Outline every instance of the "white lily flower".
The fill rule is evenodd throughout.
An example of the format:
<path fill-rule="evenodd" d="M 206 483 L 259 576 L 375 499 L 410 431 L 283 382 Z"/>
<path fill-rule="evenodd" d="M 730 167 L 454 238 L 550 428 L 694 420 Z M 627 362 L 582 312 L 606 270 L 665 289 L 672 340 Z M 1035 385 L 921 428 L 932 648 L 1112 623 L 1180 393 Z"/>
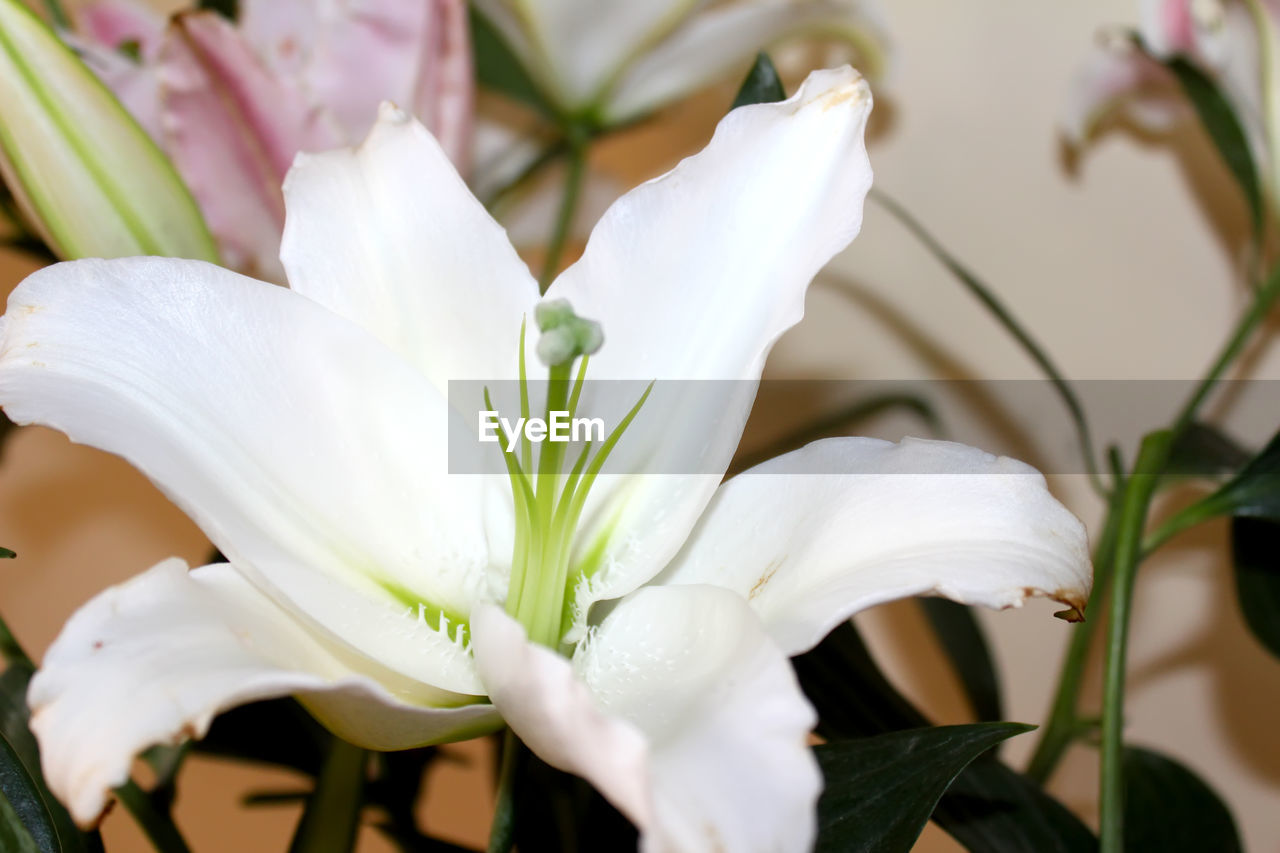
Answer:
<path fill-rule="evenodd" d="M 543 302 L 528 271 L 423 126 L 388 105 L 361 148 L 300 157 L 285 186 L 288 213 L 282 255 L 292 289 L 277 288 L 204 263 L 154 258 L 66 263 L 35 273 L 14 291 L 0 329 L 0 402 L 15 422 L 47 424 L 135 463 L 199 523 L 229 561 L 190 570 L 174 559 L 96 597 L 71 618 L 32 682 L 29 696 L 48 783 L 82 824 L 94 821 L 142 748 L 204 732 L 215 714 L 239 703 L 292 693 L 337 734 L 368 748 L 397 749 L 471 736 L 505 722 L 548 763 L 585 777 L 640 827 L 644 850 L 804 850 L 812 843 L 820 775 L 805 738 L 815 719 L 787 662 L 857 610 L 904 595 L 935 594 L 999 608 L 1045 593 L 1081 609 L 1091 584 L 1084 530 L 1030 467 L 953 443 L 835 438 L 778 458 L 721 485 L 719 474 L 549 478 L 577 514 L 499 478 L 448 473 L 448 379 L 516 379 L 537 349 L 554 361 L 599 345 L 598 328 Z M 618 200 L 597 227 L 582 258 L 547 293 L 597 321 L 607 340 L 590 362 L 592 378 L 731 380 L 753 391 L 772 342 L 801 317 L 808 281 L 857 234 L 871 175 L 862 137 L 872 100 L 864 81 L 850 68 L 815 72 L 791 100 L 742 108 L 725 117 L 706 150 Z M 618 446 L 695 428 L 703 412 L 676 412 L 658 431 L 628 431 Z M 736 444 L 747 415 L 745 405 L 724 411 L 716 432 Z M 526 316 L 556 337 L 519 345 Z"/>
<path fill-rule="evenodd" d="M 824 35 L 849 43 L 857 53 L 859 68 L 873 75 L 883 66 L 886 40 L 880 10 L 873 0 L 738 0 L 726 3 L 709 3 L 704 0 L 477 0 L 476 6 L 502 34 L 546 97 L 557 107 L 572 115 L 589 114 L 604 126 L 633 119 L 696 90 L 750 60 L 759 51 L 780 40 L 800 34 Z"/>

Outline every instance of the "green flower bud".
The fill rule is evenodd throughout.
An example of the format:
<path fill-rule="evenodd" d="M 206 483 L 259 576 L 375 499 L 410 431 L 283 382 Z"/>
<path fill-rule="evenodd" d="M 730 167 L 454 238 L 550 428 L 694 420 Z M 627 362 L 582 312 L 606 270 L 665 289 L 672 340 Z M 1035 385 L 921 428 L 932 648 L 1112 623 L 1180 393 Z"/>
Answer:
<path fill-rule="evenodd" d="M 159 255 L 217 261 L 217 249 L 195 201 L 166 156 L 81 60 L 19 0 L 0 0 L 0 172 L 31 224 L 56 254 L 63 258 Z"/>

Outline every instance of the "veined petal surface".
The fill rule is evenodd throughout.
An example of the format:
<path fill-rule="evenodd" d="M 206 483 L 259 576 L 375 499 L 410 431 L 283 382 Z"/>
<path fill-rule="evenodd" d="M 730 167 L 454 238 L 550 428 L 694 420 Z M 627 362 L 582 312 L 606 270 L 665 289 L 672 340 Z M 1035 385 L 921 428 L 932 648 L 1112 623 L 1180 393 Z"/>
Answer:
<path fill-rule="evenodd" d="M 493 701 L 519 736 L 548 763 L 588 779 L 640 828 L 645 853 L 713 851 L 807 851 L 815 834 L 815 805 L 822 781 L 806 740 L 816 716 L 799 689 L 789 663 L 740 596 L 714 587 L 645 588 L 624 599 L 579 649 L 572 663 L 544 648 L 528 643 L 521 628 L 496 607 L 487 606 L 475 616 L 475 647 L 478 664 Z"/>
<path fill-rule="evenodd" d="M 746 471 L 722 485 L 683 550 L 655 582 L 663 584 L 711 584 L 733 590 L 750 602 L 779 646 L 791 656 L 806 651 L 853 613 L 894 599 L 930 594 L 995 608 L 1018 606 L 1029 595 L 1047 595 L 1082 613 L 1092 584 L 1085 527 L 1048 492 L 1043 476 L 1025 464 L 955 443 L 909 439 L 898 444 L 870 438 L 840 438 L 817 442 Z"/>
<path fill-rule="evenodd" d="M 495 710 L 485 703 L 437 710 L 422 703 L 441 698 L 429 689 L 393 678 L 397 691 L 344 661 L 342 651 L 330 647 L 226 564 L 209 565 L 191 572 L 175 558 L 96 596 L 73 616 L 47 653 L 27 695 L 33 711 L 31 725 L 40 743 L 43 769 L 50 786 L 82 826 L 92 824 L 103 811 L 111 789 L 127 781 L 134 756 L 151 745 L 204 736 L 215 714 L 246 702 L 294 694 L 338 735 L 370 748 L 398 749 L 472 736 L 500 723 Z"/>
<path fill-rule="evenodd" d="M 659 380 L 653 395 L 618 446 L 622 455 L 639 461 L 625 474 L 664 473 L 656 477 L 607 476 L 592 492 L 580 553 L 593 553 L 600 569 L 582 589 L 580 612 L 593 600 L 621 596 L 648 580 L 674 555 L 718 483 L 739 440 L 767 354 L 778 337 L 802 317 L 806 287 L 823 265 L 850 243 L 860 228 L 863 202 L 872 177 L 863 138 L 872 98 L 864 79 L 847 67 L 813 73 L 791 100 L 739 108 L 722 120 L 709 146 L 668 173 L 624 195 L 608 211 L 593 232 L 581 259 L 558 277 L 547 297 L 568 299 L 578 314 L 601 322 L 605 343 L 589 364 L 589 379 Z M 591 412 L 595 391 L 588 386 L 580 411 Z"/>
<path fill-rule="evenodd" d="M 194 519 L 227 557 L 282 603 L 367 655 L 408 676 L 459 693 L 479 693 L 479 686 L 457 630 L 483 583 L 488 560 L 482 514 L 481 478 L 447 476 L 447 405 L 430 383 L 367 333 L 297 293 L 201 263 L 148 258 L 66 263 L 36 272 L 13 292 L 0 331 L 0 403 L 15 422 L 49 424 L 78 441 L 121 455 L 149 476 Z"/>
<path fill-rule="evenodd" d="M 538 287 L 502 230 L 472 195 L 438 144 L 419 122 L 387 103 L 372 131 L 361 147 L 299 157 L 285 184 L 287 216 L 281 254 L 292 288 L 363 326 L 417 367 L 444 393 L 449 379 L 515 379 L 520 326 L 538 299 Z"/>

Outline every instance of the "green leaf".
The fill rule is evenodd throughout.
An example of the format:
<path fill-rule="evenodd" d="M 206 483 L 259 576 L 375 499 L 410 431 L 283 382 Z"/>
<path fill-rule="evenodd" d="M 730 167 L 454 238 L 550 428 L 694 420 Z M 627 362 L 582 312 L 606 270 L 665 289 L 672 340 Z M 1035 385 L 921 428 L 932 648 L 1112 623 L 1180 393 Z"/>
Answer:
<path fill-rule="evenodd" d="M 1196 505 L 1196 517 L 1203 519 L 1216 515 L 1229 515 L 1268 519 L 1274 521 L 1280 521 L 1280 433 L 1276 434 L 1263 450 L 1243 467 L 1236 476 L 1226 483 L 1216 492 Z"/>
<path fill-rule="evenodd" d="M 6 797 L 0 791 L 0 849 L 10 853 L 45 853 L 32 837 L 21 819 Z"/>
<path fill-rule="evenodd" d="M 1233 818 L 1225 804 L 1209 786 L 1185 766 L 1156 752 L 1128 746 L 1124 756 L 1125 807 L 1124 811 L 1125 849 L 1134 853 L 1157 851 L 1164 853 L 1201 853 L 1205 851 L 1228 853 L 1243 850 Z"/>
<path fill-rule="evenodd" d="M 20 666 L 29 673 L 34 671 L 34 665 L 8 627 L 6 622 L 0 617 L 0 657 L 6 664 Z M 25 691 L 25 682 L 22 686 L 22 690 Z"/>
<path fill-rule="evenodd" d="M 4 845 L 0 849 L 29 849 L 43 853 L 60 853 L 61 849 L 52 817 L 36 784 L 6 738 L 0 732 L 0 794 L 8 807 L 8 812 L 0 820 L 17 822 L 15 826 L 10 825 L 8 834 L 0 828 L 0 837 L 7 835 L 17 840 L 12 847 Z"/>
<path fill-rule="evenodd" d="M 314 776 L 319 774 L 326 756 L 331 735 L 316 722 L 295 700 L 286 698 L 253 703 L 235 708 L 216 717 L 206 737 L 192 744 L 192 748 L 200 753 L 231 759 L 274 764 Z"/>
<path fill-rule="evenodd" d="M 31 789 L 41 802 L 53 828 L 55 846 L 50 849 L 65 853 L 101 853 L 102 843 L 98 832 L 83 833 L 75 825 L 68 812 L 56 799 L 48 788 L 41 771 L 38 744 L 29 727 L 29 713 L 26 701 L 26 692 L 35 668 L 1 622 L 0 627 L 13 648 L 7 650 L 9 665 L 0 676 L 0 735 L 7 749 L 17 761 L 30 781 Z M 10 808 L 17 810 L 19 806 L 8 793 Z M 0 844 L 0 850 L 9 850 Z"/>
<path fill-rule="evenodd" d="M 1269 520 L 1236 517 L 1232 522 L 1232 551 L 1236 577 L 1237 597 L 1247 625 L 1255 636 L 1276 658 L 1280 659 L 1280 524 Z"/>
<path fill-rule="evenodd" d="M 14 558 L 17 556 L 15 552 L 10 549 L 0 546 L 0 558 L 7 558 L 5 559 Z"/>
<path fill-rule="evenodd" d="M 198 4 L 198 8 L 216 11 L 224 17 L 232 21 L 237 20 L 239 11 L 239 0 L 199 0 Z"/>
<path fill-rule="evenodd" d="M 824 774 L 825 786 L 818 805 L 819 834 L 816 849 L 820 851 L 891 853 L 910 850 L 944 792 L 965 766 L 1003 740 L 1035 727 L 1011 723 L 979 723 L 966 725 L 917 729 L 825 744 L 814 749 Z"/>
<path fill-rule="evenodd" d="M 1176 439 L 1165 467 L 1167 472 L 1174 475 L 1214 478 L 1233 475 L 1251 459 L 1252 453 L 1215 426 L 1195 420 Z"/>
<path fill-rule="evenodd" d="M 1099 845 L 1091 831 L 1067 808 L 1049 796 L 1028 777 L 1013 770 L 988 753 L 967 766 L 948 790 L 934 812 L 933 820 L 972 853 L 1096 853 Z"/>
<path fill-rule="evenodd" d="M 932 819 L 973 853 L 1094 853 L 1098 841 L 1081 821 L 1029 779 L 989 754 L 966 766 L 939 803 Z M 852 623 L 845 623 L 834 630 L 817 648 L 792 660 L 802 687 L 819 714 L 818 733 L 830 740 L 866 736 L 927 726 L 931 722 L 897 691 L 879 669 Z"/>
<path fill-rule="evenodd" d="M 918 601 L 960 679 L 967 698 L 978 720 L 983 721 L 995 721 L 1004 719 L 999 681 L 990 649 L 982 629 L 971 607 L 942 598 L 926 597 Z"/>
<path fill-rule="evenodd" d="M 191 853 L 170 814 L 168 798 L 163 792 L 157 797 L 144 790 L 131 779 L 124 784 L 114 789 L 114 793 L 146 835 L 158 853 Z"/>
<path fill-rule="evenodd" d="M 584 780 L 551 767 L 527 750 L 523 750 L 515 778 L 515 845 L 517 850 L 555 850 L 561 853 L 594 853 L 598 851 L 638 850 L 638 834 L 633 825 Z"/>
<path fill-rule="evenodd" d="M 1255 240 L 1262 234 L 1265 216 L 1260 181 L 1244 129 L 1230 102 L 1214 82 L 1194 64 L 1180 55 L 1163 60 L 1149 54 L 1154 61 L 1163 63 L 1177 80 L 1181 89 L 1194 108 L 1200 122 L 1243 193 L 1248 207 Z M 1141 42 L 1135 38 L 1135 42 L 1141 50 Z"/>
<path fill-rule="evenodd" d="M 365 780 L 369 756 L 368 751 L 335 737 L 307 804 L 290 847 L 290 853 L 345 853 L 354 849 L 362 811 Z"/>
<path fill-rule="evenodd" d="M 785 100 L 787 96 L 780 77 L 769 56 L 765 52 L 760 52 L 738 91 L 730 109 L 753 104 L 778 102 Z"/>
<path fill-rule="evenodd" d="M 482 85 L 527 105 L 549 116 L 553 115 L 554 111 L 497 28 L 476 8 L 475 4 L 470 4 L 469 20 L 472 40 L 476 79 Z"/>

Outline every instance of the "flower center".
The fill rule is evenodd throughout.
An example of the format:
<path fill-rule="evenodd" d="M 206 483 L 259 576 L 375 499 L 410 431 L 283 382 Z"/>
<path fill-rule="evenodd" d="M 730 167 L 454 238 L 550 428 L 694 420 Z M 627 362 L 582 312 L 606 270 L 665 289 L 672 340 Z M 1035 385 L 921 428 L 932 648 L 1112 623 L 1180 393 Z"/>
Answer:
<path fill-rule="evenodd" d="M 508 442 L 499 442 L 510 479 L 515 512 L 515 531 L 511 574 L 506 604 L 507 612 L 524 626 L 533 641 L 557 649 L 571 619 L 569 582 L 574 538 L 589 492 L 607 458 L 648 397 L 651 385 L 612 431 L 598 443 L 588 437 L 566 475 L 565 443 L 552 441 L 539 442 L 536 456 L 527 430 L 522 434 L 518 453 Z M 534 314 L 541 333 L 536 352 L 547 367 L 546 423 L 557 414 L 573 422 L 581 398 L 590 356 L 604 343 L 599 323 L 576 316 L 566 300 L 552 300 L 538 304 Z M 519 346 L 520 416 L 526 423 L 530 415 L 530 398 L 525 359 L 525 329 L 522 324 Z M 487 387 L 484 400 L 488 410 L 494 410 Z"/>

